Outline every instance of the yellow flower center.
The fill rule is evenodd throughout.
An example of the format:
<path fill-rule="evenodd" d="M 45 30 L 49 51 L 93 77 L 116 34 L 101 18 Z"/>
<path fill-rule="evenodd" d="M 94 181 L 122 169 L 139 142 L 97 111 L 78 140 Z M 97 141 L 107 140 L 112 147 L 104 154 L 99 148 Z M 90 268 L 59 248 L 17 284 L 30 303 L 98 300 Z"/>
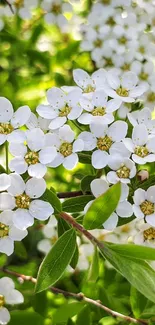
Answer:
<path fill-rule="evenodd" d="M 25 155 L 25 160 L 28 165 L 32 165 L 31 164 L 33 165 L 38 163 L 39 161 L 39 154 L 37 152 L 31 151 L 29 152 Z"/>
<path fill-rule="evenodd" d="M 62 143 L 59 149 L 60 153 L 65 157 L 66 157 L 72 154 L 73 145 L 71 143 L 65 142 L 63 143 Z"/>
<path fill-rule="evenodd" d="M 123 71 L 129 71 L 130 69 L 130 64 L 128 63 L 126 63 L 121 67 Z"/>
<path fill-rule="evenodd" d="M 127 40 L 125 36 L 122 36 L 122 37 L 118 39 L 119 44 L 125 45 L 127 42 Z"/>
<path fill-rule="evenodd" d="M 141 211 L 145 214 L 143 215 L 149 215 L 154 213 L 154 203 L 153 203 L 149 201 L 145 200 L 140 206 Z"/>
<path fill-rule="evenodd" d="M 53 236 L 50 240 L 52 245 L 57 241 L 58 237 L 57 236 Z"/>
<path fill-rule="evenodd" d="M 150 102 L 154 102 L 155 100 L 155 93 L 154 92 L 150 92 L 147 97 L 147 100 Z"/>
<path fill-rule="evenodd" d="M 91 86 L 93 85 L 88 85 L 84 90 L 85 94 L 86 93 L 94 92 L 95 91 L 95 87 Z"/>
<path fill-rule="evenodd" d="M 2 238 L 8 236 L 9 232 L 9 226 L 6 225 L 2 223 L 0 223 L 0 238 Z"/>
<path fill-rule="evenodd" d="M 96 107 L 95 110 L 94 108 L 92 112 L 91 112 L 93 116 L 104 116 L 106 112 L 106 109 L 103 107 Z"/>
<path fill-rule="evenodd" d="M 4 306 L 5 302 L 4 296 L 2 295 L 0 295 L 0 308 Z"/>
<path fill-rule="evenodd" d="M 9 134 L 14 130 L 11 124 L 9 123 L 0 123 L 0 134 L 5 134 L 5 135 Z"/>
<path fill-rule="evenodd" d="M 57 15 L 61 13 L 61 5 L 54 3 L 52 5 L 51 11 L 55 14 Z"/>
<path fill-rule="evenodd" d="M 106 24 L 111 25 L 109 26 L 114 26 L 116 23 L 113 17 L 109 17 L 107 21 L 106 20 Z"/>
<path fill-rule="evenodd" d="M 140 46 L 139 48 L 139 52 L 142 54 L 145 54 L 145 47 L 144 46 Z"/>
<path fill-rule="evenodd" d="M 111 58 L 110 57 L 108 58 L 104 58 L 105 60 L 105 67 L 112 67 L 113 66 L 113 62 Z"/>
<path fill-rule="evenodd" d="M 98 138 L 97 143 L 97 148 L 103 151 L 108 151 L 110 148 L 113 142 L 112 142 L 111 138 L 106 135 L 107 136 Z"/>
<path fill-rule="evenodd" d="M 29 208 L 30 202 L 31 200 L 29 196 L 25 194 L 21 194 L 23 195 L 16 196 L 15 201 L 16 201 L 16 205 L 18 208 L 27 209 Z"/>
<path fill-rule="evenodd" d="M 21 8 L 23 5 L 24 4 L 24 0 L 15 0 L 14 4 L 16 8 Z"/>
<path fill-rule="evenodd" d="M 123 164 L 122 165 L 116 172 L 117 176 L 120 178 L 128 178 L 130 175 L 130 169 L 128 168 Z"/>
<path fill-rule="evenodd" d="M 101 2 L 105 5 L 109 5 L 111 2 L 111 0 L 102 0 Z"/>
<path fill-rule="evenodd" d="M 147 156 L 149 152 L 147 148 L 144 146 L 138 146 L 134 149 L 136 150 L 134 151 L 136 155 L 141 156 L 139 157 L 143 157 L 142 158 Z"/>
<path fill-rule="evenodd" d="M 154 240 L 155 238 L 155 228 L 151 227 L 150 228 L 144 231 L 143 234 L 144 240 Z"/>
<path fill-rule="evenodd" d="M 120 96 L 124 97 L 128 97 L 129 93 L 127 89 L 125 88 L 119 87 L 116 91 L 116 93 Z"/>
<path fill-rule="evenodd" d="M 67 104 L 64 108 L 63 107 L 59 113 L 59 117 L 64 117 L 68 116 L 69 112 L 70 114 L 71 109 Z"/>
<path fill-rule="evenodd" d="M 142 80 L 147 80 L 148 78 L 148 74 L 144 72 L 142 72 L 139 74 L 139 78 Z"/>
<path fill-rule="evenodd" d="M 99 39 L 96 39 L 94 42 L 94 46 L 97 47 L 101 48 L 103 43 L 103 41 Z"/>

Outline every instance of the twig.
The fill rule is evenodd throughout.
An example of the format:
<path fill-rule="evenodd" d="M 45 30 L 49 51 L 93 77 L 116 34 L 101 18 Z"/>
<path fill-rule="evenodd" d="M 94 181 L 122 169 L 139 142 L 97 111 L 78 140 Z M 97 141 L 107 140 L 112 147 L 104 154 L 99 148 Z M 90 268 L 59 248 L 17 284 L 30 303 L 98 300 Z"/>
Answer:
<path fill-rule="evenodd" d="M 96 244 L 99 248 L 103 249 L 104 248 L 104 244 L 101 242 L 96 239 L 98 238 L 96 238 L 82 226 L 78 223 L 76 221 L 74 218 L 65 212 L 61 212 L 60 215 L 60 217 L 66 221 L 81 233 L 86 237 L 94 244 Z"/>
<path fill-rule="evenodd" d="M 71 298 L 75 299 L 79 301 L 84 301 L 90 304 L 102 309 L 107 312 L 111 316 L 117 318 L 115 317 L 121 318 L 126 321 L 131 322 L 135 324 L 145 325 L 149 323 L 148 322 L 143 320 L 136 319 L 129 316 L 124 315 L 115 311 L 114 311 L 107 307 L 102 304 L 101 301 L 95 300 L 92 299 L 87 297 L 82 293 L 78 293 L 78 294 L 70 292 L 65 291 L 61 289 L 53 287 L 48 288 L 54 293 L 57 294 L 61 294 L 65 296 L 67 298 Z M 25 281 L 29 281 L 35 284 L 36 284 L 37 281 L 36 278 L 22 274 L 18 273 L 14 271 L 9 270 L 5 268 L 0 268 L 0 271 L 5 273 L 16 277 Z"/>
<path fill-rule="evenodd" d="M 4 0 L 9 7 L 12 13 L 14 14 L 14 11 L 12 6 L 8 0 Z"/>
<path fill-rule="evenodd" d="M 81 191 L 75 191 L 71 192 L 58 192 L 57 194 L 58 198 L 70 198 L 80 196 L 84 195 L 83 194 L 83 192 Z"/>

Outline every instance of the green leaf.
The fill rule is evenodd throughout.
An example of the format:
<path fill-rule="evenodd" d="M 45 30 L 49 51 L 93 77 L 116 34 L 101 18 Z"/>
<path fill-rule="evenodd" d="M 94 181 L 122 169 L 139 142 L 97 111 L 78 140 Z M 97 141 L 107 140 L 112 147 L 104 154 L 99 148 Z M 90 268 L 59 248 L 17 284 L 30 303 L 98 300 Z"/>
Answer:
<path fill-rule="evenodd" d="M 95 248 L 92 260 L 89 271 L 88 276 L 88 281 L 92 282 L 96 282 L 97 279 L 99 274 L 99 261 L 98 250 L 96 246 L 95 247 Z"/>
<path fill-rule="evenodd" d="M 121 192 L 121 185 L 122 184 L 118 183 L 111 187 L 103 194 L 94 200 L 84 217 L 84 219 L 83 224 L 85 228 L 90 230 L 93 229 L 99 228 L 110 216 L 115 210 L 118 204 L 120 198 Z"/>
<path fill-rule="evenodd" d="M 140 316 L 144 310 L 148 300 L 147 299 L 144 295 L 141 294 L 138 290 L 133 287 L 131 287 L 130 300 L 131 305 L 133 313 L 136 318 L 140 318 Z"/>
<path fill-rule="evenodd" d="M 95 179 L 95 176 L 92 175 L 88 175 L 84 177 L 83 178 L 81 181 L 81 189 L 83 192 L 84 193 L 88 191 L 91 191 L 90 186 L 91 182 Z"/>
<path fill-rule="evenodd" d="M 94 196 L 90 195 L 81 195 L 81 196 L 73 198 L 70 198 L 64 201 L 62 205 L 63 212 L 64 211 L 73 213 L 74 212 L 79 212 L 83 211 L 86 204 L 90 201 L 94 199 Z"/>
<path fill-rule="evenodd" d="M 21 310 L 19 311 L 12 311 L 11 314 L 11 319 L 9 323 L 9 325 L 18 325 L 16 324 L 24 325 L 28 325 L 26 324 L 33 325 L 35 324 L 40 325 L 44 325 L 44 321 L 45 321 L 43 317 L 37 313 L 33 311 L 27 310 Z"/>
<path fill-rule="evenodd" d="M 14 252 L 16 255 L 17 256 L 20 258 L 24 260 L 28 258 L 28 255 L 25 247 L 23 243 L 24 242 L 15 242 L 15 247 Z"/>
<path fill-rule="evenodd" d="M 61 202 L 60 201 L 53 191 L 52 191 L 48 189 L 47 188 L 45 192 L 42 196 L 41 199 L 50 203 L 54 209 L 54 213 L 57 214 L 61 212 L 62 210 Z"/>
<path fill-rule="evenodd" d="M 100 249 L 102 255 L 113 265 L 115 269 L 125 277 L 129 282 L 134 287 L 150 300 L 154 302 L 155 302 L 155 272 L 145 261 L 122 256 L 112 250 L 106 246 L 105 247 L 104 249 Z"/>
<path fill-rule="evenodd" d="M 155 249 L 150 247 L 142 246 L 131 244 L 111 244 L 110 242 L 110 249 L 114 251 L 120 255 L 137 259 L 144 260 L 155 260 Z M 107 244 L 106 244 L 107 246 L 109 245 Z"/>
<path fill-rule="evenodd" d="M 80 163 L 87 164 L 91 164 L 91 155 L 87 153 L 78 153 L 79 161 Z"/>
<path fill-rule="evenodd" d="M 54 245 L 43 261 L 39 269 L 36 286 L 35 291 L 37 293 L 42 291 L 48 288 L 58 281 L 63 274 L 66 268 L 69 264 L 73 256 L 76 246 L 76 234 L 74 230 L 75 229 L 70 229 L 61 236 Z"/>
<path fill-rule="evenodd" d="M 71 303 L 67 303 L 62 306 L 56 310 L 57 311 L 53 314 L 52 321 L 53 321 L 52 324 L 64 322 L 68 320 L 68 318 L 70 318 L 76 315 L 83 307 L 83 303 L 81 302 L 73 302 Z"/>
<path fill-rule="evenodd" d="M 79 251 L 77 243 L 76 246 L 74 254 L 70 263 L 71 267 L 74 269 L 75 269 L 78 262 L 79 256 Z"/>
<path fill-rule="evenodd" d="M 76 325 L 91 325 L 91 314 L 90 307 L 87 305 L 85 305 L 82 310 L 81 310 L 77 316 Z"/>

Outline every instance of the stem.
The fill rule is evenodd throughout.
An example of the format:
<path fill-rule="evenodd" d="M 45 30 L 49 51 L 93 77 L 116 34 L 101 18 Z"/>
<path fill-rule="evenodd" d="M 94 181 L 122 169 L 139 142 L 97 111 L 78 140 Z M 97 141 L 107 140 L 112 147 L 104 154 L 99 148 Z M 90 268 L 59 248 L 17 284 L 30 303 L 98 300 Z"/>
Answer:
<path fill-rule="evenodd" d="M 82 191 L 75 191 L 71 192 L 58 192 L 57 194 L 58 198 L 69 198 L 76 197 L 84 195 Z M 91 192 L 87 192 L 84 194 L 91 195 Z"/>
<path fill-rule="evenodd" d="M 92 243 L 97 245 L 98 247 L 103 249 L 104 248 L 104 244 L 100 242 L 89 232 L 82 226 L 76 222 L 74 218 L 65 212 L 61 212 L 60 215 L 60 217 L 66 221 L 71 225 L 77 230 L 90 240 Z"/>
<path fill-rule="evenodd" d="M 14 14 L 14 11 L 12 6 L 8 0 L 5 0 L 6 3 L 9 7 L 12 13 Z"/>
<path fill-rule="evenodd" d="M 108 313 L 110 315 L 115 318 L 118 317 L 123 319 L 123 320 L 131 322 L 135 324 L 145 325 L 149 323 L 147 321 L 135 319 L 129 316 L 127 316 L 112 310 L 106 306 L 105 306 L 100 302 L 102 301 L 94 300 L 92 299 L 87 297 L 82 293 L 78 293 L 78 294 L 70 292 L 65 291 L 61 289 L 53 287 L 50 287 L 49 290 L 56 294 L 62 294 L 67 298 L 71 298 L 75 299 L 79 301 L 84 301 L 90 304 L 102 309 Z M 33 283 L 36 284 L 37 280 L 37 279 L 31 276 L 29 276 L 12 271 L 5 268 L 0 268 L 0 271 L 15 277 L 20 278 L 25 281 L 28 281 Z"/>
<path fill-rule="evenodd" d="M 6 173 L 9 174 L 9 169 L 8 164 L 9 166 L 8 155 L 8 141 L 6 141 L 5 144 L 6 160 Z"/>

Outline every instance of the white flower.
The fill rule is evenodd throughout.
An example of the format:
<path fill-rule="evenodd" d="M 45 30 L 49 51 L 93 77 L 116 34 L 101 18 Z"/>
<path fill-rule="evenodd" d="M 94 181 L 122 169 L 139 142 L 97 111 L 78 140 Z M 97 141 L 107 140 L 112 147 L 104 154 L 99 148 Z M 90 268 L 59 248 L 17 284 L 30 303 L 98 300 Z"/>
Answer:
<path fill-rule="evenodd" d="M 151 227 L 150 224 L 142 222 L 139 226 L 139 228 L 133 238 L 134 243 L 138 245 L 142 245 L 155 248 L 155 227 Z"/>
<path fill-rule="evenodd" d="M 10 175 L 8 175 L 4 173 L 0 174 L 0 191 L 4 191 L 8 189 L 7 188 L 11 185 L 11 180 L 9 176 Z"/>
<path fill-rule="evenodd" d="M 24 106 L 20 107 L 14 114 L 13 108 L 11 102 L 7 99 L 3 97 L 0 97 L 0 145 L 4 143 L 7 139 L 10 142 L 16 142 L 20 143 L 24 142 L 25 138 L 25 135 L 23 131 L 17 129 L 26 124 L 31 114 L 30 108 L 28 106 Z"/>
<path fill-rule="evenodd" d="M 77 152 L 81 152 L 84 148 L 84 144 L 83 140 L 77 138 L 74 142 L 75 135 L 74 131 L 71 129 L 69 125 L 65 125 L 59 129 L 58 134 L 48 134 L 49 140 L 56 148 L 57 150 L 57 155 L 55 159 L 47 166 L 52 167 L 56 167 L 62 164 L 66 169 L 70 170 L 74 168 L 77 165 L 78 161 L 78 156 Z"/>
<path fill-rule="evenodd" d="M 126 72 L 120 77 L 115 73 L 109 71 L 107 74 L 107 78 L 108 84 L 104 85 L 104 90 L 107 94 L 109 96 L 116 99 L 120 99 L 122 102 L 126 102 L 130 103 L 135 101 L 135 99 L 142 95 L 147 89 L 146 84 L 143 83 L 138 85 L 138 79 L 135 73 L 131 72 Z"/>
<path fill-rule="evenodd" d="M 39 128 L 44 131 L 50 130 L 49 129 L 50 120 L 48 119 L 46 119 L 40 116 L 38 117 L 33 113 L 31 113 L 30 117 L 27 122 L 26 125 L 29 130 L 36 128 Z"/>
<path fill-rule="evenodd" d="M 66 11 L 67 12 L 71 12 L 72 11 L 72 7 L 70 3 L 67 3 L 61 0 L 53 0 L 47 1 L 49 0 L 43 0 L 41 4 L 41 7 L 45 10 L 45 14 L 44 18 L 46 23 L 49 24 L 56 24 L 61 29 L 62 33 L 65 26 L 68 22 L 64 15 Z"/>
<path fill-rule="evenodd" d="M 18 291 L 15 288 L 15 286 L 13 280 L 7 277 L 2 277 L 0 280 L 0 324 L 4 325 L 8 323 L 10 320 L 10 314 L 8 310 L 5 306 L 5 304 L 11 305 L 23 303 L 24 302 L 24 298 L 22 294 Z"/>
<path fill-rule="evenodd" d="M 67 94 L 59 88 L 53 87 L 54 88 L 48 90 L 47 93 L 47 99 L 49 103 L 49 105 L 39 105 L 36 110 L 41 117 L 52 120 L 49 125 L 49 129 L 55 130 L 64 125 L 67 121 L 67 119 L 72 120 L 74 120 L 78 118 L 81 114 L 83 109 L 82 108 L 79 104 L 79 100 L 82 92 L 81 89 L 76 89 L 72 91 Z"/>
<path fill-rule="evenodd" d="M 132 135 L 132 139 L 128 138 L 124 139 L 123 142 L 128 150 L 132 153 L 132 158 L 134 161 L 135 162 L 142 165 L 142 164 L 146 164 L 148 162 L 154 162 L 155 160 L 155 137 L 151 136 L 152 137 L 149 137 L 147 129 L 145 125 L 143 124 L 139 124 L 141 125 L 136 125 L 133 129 Z"/>
<path fill-rule="evenodd" d="M 144 190 L 140 188 L 135 191 L 134 194 L 133 201 L 134 199 L 133 210 L 133 211 L 136 217 L 139 218 L 145 218 L 146 222 L 152 226 L 155 226 L 155 186 L 150 186 L 147 191 Z"/>
<path fill-rule="evenodd" d="M 108 101 L 108 97 L 104 92 L 103 90 L 98 90 L 94 92 L 92 97 L 90 98 L 83 96 L 80 100 L 81 107 L 86 111 L 78 118 L 78 121 L 82 124 L 101 123 L 105 124 L 109 124 L 113 122 L 114 120 L 113 112 L 117 110 L 120 106 L 121 105 L 121 101 L 117 99 L 112 99 Z"/>
<path fill-rule="evenodd" d="M 9 256 L 13 253 L 14 249 L 14 241 L 20 241 L 25 237 L 28 235 L 27 230 L 21 230 L 16 227 L 13 222 L 13 220 L 14 212 L 10 210 L 7 210 L 0 213 L 0 252 L 3 253 L 7 254 Z"/>
<path fill-rule="evenodd" d="M 46 139 L 47 137 L 42 130 L 38 128 L 34 128 L 26 132 L 26 137 L 27 145 L 14 143 L 10 143 L 9 148 L 10 153 L 15 157 L 10 161 L 9 165 L 10 171 L 14 171 L 18 174 L 22 174 L 28 171 L 28 173 L 31 177 L 42 178 L 46 173 L 47 169 L 46 165 L 53 161 L 55 158 L 57 154 L 56 148 L 51 144 L 49 145 L 46 144 Z"/>
<path fill-rule="evenodd" d="M 146 61 L 145 63 L 137 61 L 134 61 L 131 66 L 131 71 L 132 71 L 137 74 L 138 78 L 142 81 L 149 82 L 151 82 L 151 78 L 154 77 L 155 72 L 154 71 L 154 65 L 152 61 Z"/>
<path fill-rule="evenodd" d="M 56 227 L 57 225 L 57 221 L 54 216 L 51 216 L 48 222 L 45 226 L 43 226 L 42 232 L 45 237 L 45 238 L 38 242 L 37 247 L 39 251 L 45 254 L 47 254 L 50 250 L 57 239 L 57 231 Z"/>
<path fill-rule="evenodd" d="M 116 228 L 119 218 L 119 217 L 126 218 L 131 217 L 133 213 L 132 206 L 127 200 L 128 195 L 129 193 L 129 189 L 127 185 L 126 184 L 122 184 L 121 191 L 121 197 L 115 212 L 113 212 L 109 218 L 104 222 L 103 227 L 108 230 L 112 230 Z M 91 190 L 92 194 L 96 197 L 98 197 L 104 193 L 109 189 L 109 185 L 106 180 L 100 179 L 96 179 L 91 182 Z M 85 207 L 84 212 L 86 213 L 93 201 L 90 201 Z"/>
<path fill-rule="evenodd" d="M 109 163 L 109 159 L 111 159 L 111 155 L 109 155 L 109 153 L 120 154 L 122 151 L 122 155 L 128 155 L 128 149 L 126 152 L 126 149 L 124 145 L 120 141 L 126 136 L 127 132 L 127 123 L 123 121 L 117 121 L 112 124 L 111 123 L 109 129 L 107 125 L 97 124 L 93 124 L 90 126 L 91 132 L 86 132 L 88 131 L 82 132 L 78 137 L 84 141 L 84 150 L 89 151 L 94 149 L 97 148 L 97 150 L 93 151 L 92 156 L 92 163 L 93 167 L 97 169 L 104 168 Z"/>
<path fill-rule="evenodd" d="M 135 126 L 139 124 L 144 124 L 146 127 L 149 134 L 155 134 L 155 119 L 152 119 L 152 115 L 150 109 L 146 107 L 141 110 L 139 112 L 139 110 L 129 113 L 128 114 L 128 118 L 130 122 L 133 126 Z"/>
<path fill-rule="evenodd" d="M 87 72 L 81 69 L 77 69 L 73 70 L 73 77 L 76 84 L 82 89 L 83 93 L 92 93 L 96 90 L 100 89 L 104 89 L 104 85 L 106 80 L 106 72 L 104 69 L 100 69 L 95 72 L 90 76 L 89 75 Z"/>
<path fill-rule="evenodd" d="M 119 156 L 119 157 L 115 155 L 112 155 L 110 160 L 108 164 L 109 166 L 113 171 L 108 172 L 107 177 L 107 179 L 110 183 L 114 184 L 120 181 L 123 183 L 130 183 L 130 179 L 134 177 L 136 174 L 136 168 L 135 163 L 131 160 L 130 159 Z"/>
<path fill-rule="evenodd" d="M 32 226 L 34 222 L 34 218 L 40 220 L 44 220 L 48 219 L 51 214 L 52 214 L 54 210 L 50 203 L 44 201 L 38 198 L 42 196 L 46 189 L 46 183 L 44 179 L 32 178 L 25 183 L 20 175 L 16 174 L 10 174 L 11 182 L 11 186 L 7 189 L 8 193 L 11 197 L 14 205 L 13 207 L 8 202 L 9 209 L 16 208 L 14 212 L 13 219 L 14 224 L 18 229 L 24 230 L 30 226 Z"/>

